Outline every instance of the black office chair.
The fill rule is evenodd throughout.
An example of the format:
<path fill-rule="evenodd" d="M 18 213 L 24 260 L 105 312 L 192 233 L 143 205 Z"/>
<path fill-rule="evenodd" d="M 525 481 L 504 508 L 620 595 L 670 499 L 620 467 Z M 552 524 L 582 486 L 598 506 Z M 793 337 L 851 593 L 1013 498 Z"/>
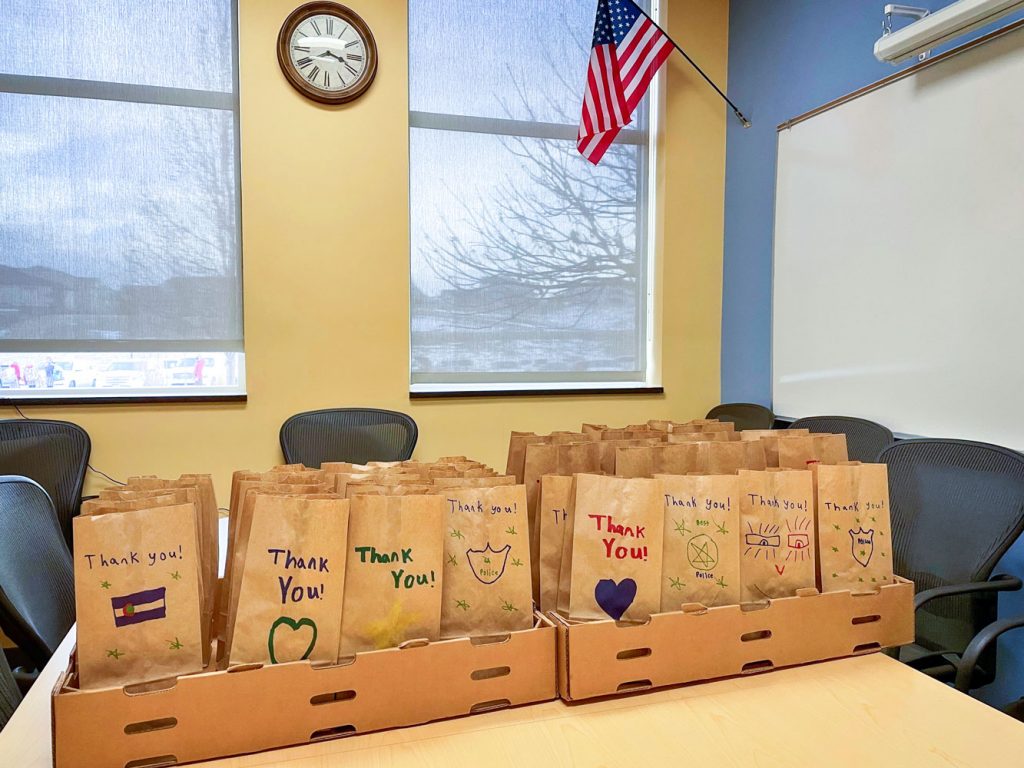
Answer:
<path fill-rule="evenodd" d="M 91 442 L 88 434 L 79 426 L 70 422 L 38 419 L 0 419 L 0 475 L 17 475 L 31 478 L 42 486 L 53 501 L 61 531 L 70 549 L 72 540 L 71 519 L 79 513 L 85 475 L 91 450 Z"/>
<path fill-rule="evenodd" d="M 946 682 L 954 682 L 965 691 L 995 680 L 996 648 L 994 640 L 1004 632 L 1023 623 L 1022 619 L 996 621 L 997 592 L 1021 589 L 1022 580 L 1006 575 L 992 575 L 995 565 L 1024 530 L 1024 454 L 994 445 L 962 440 L 917 439 L 898 442 L 882 451 L 877 460 L 888 465 L 895 573 L 915 581 L 916 643 L 900 649 L 899 658 L 917 669 Z"/>
<path fill-rule="evenodd" d="M 705 418 L 733 422 L 738 430 L 757 429 L 771 429 L 775 420 L 772 410 L 759 404 L 747 403 L 726 403 L 714 407 L 707 414 Z"/>
<path fill-rule="evenodd" d="M 0 475 L 0 606 L 0 628 L 18 647 L 36 671 L 43 668 L 75 621 L 74 583 L 72 557 L 61 533 L 53 505 L 45 490 L 30 478 Z"/>
<path fill-rule="evenodd" d="M 362 464 L 371 461 L 402 461 L 411 457 L 418 438 L 418 429 L 414 420 L 406 414 L 392 411 L 368 408 L 341 408 L 303 412 L 288 418 L 280 429 L 280 444 L 287 463 L 301 463 L 308 467 L 319 468 L 322 462 L 341 461 Z"/>
<path fill-rule="evenodd" d="M 0 732 L 13 715 L 22 698 L 21 693 L 4 653 L 0 653 Z"/>
<path fill-rule="evenodd" d="M 853 417 L 837 416 L 817 416 L 798 419 L 791 424 L 789 428 L 804 428 L 817 433 L 846 434 L 849 459 L 864 462 L 874 462 L 882 450 L 894 442 L 893 433 L 883 425 L 867 420 Z"/>

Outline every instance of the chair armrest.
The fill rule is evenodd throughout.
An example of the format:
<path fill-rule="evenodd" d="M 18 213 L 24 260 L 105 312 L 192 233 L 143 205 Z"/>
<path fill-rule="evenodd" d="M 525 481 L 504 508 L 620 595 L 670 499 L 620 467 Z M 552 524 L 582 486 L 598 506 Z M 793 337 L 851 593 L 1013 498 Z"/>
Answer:
<path fill-rule="evenodd" d="M 1015 591 L 1021 589 L 1024 584 L 1019 578 L 1005 574 L 998 574 L 991 577 L 988 581 L 949 585 L 934 588 L 922 591 L 915 596 L 914 603 L 915 612 L 928 602 L 935 599 L 944 597 L 981 592 L 1004 591 Z"/>
<path fill-rule="evenodd" d="M 999 620 L 988 625 L 973 638 L 965 650 L 957 667 L 957 673 L 955 683 L 955 688 L 960 691 L 966 693 L 970 691 L 970 683 L 974 670 L 979 658 L 986 648 L 1001 635 L 1010 630 L 1018 628 L 1024 628 L 1024 615 L 1011 618 Z"/>

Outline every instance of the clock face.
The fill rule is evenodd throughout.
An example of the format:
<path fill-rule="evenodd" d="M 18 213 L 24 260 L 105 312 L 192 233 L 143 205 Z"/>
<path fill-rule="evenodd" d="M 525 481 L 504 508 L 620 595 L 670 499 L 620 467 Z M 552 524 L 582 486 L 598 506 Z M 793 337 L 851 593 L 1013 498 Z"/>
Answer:
<path fill-rule="evenodd" d="M 372 33 L 362 18 L 349 9 L 335 2 L 321 0 L 304 4 L 293 11 L 285 21 L 278 37 L 278 60 L 288 81 L 304 95 L 313 100 L 329 104 L 340 104 L 355 99 L 368 89 L 375 76 L 377 64 L 377 49 Z"/>
<path fill-rule="evenodd" d="M 313 87 L 326 92 L 340 92 L 352 87 L 366 73 L 367 61 L 367 42 L 352 25 L 341 18 L 330 14 L 317 14 L 308 17 L 296 26 L 290 37 L 289 46 L 289 58 L 296 71 Z"/>

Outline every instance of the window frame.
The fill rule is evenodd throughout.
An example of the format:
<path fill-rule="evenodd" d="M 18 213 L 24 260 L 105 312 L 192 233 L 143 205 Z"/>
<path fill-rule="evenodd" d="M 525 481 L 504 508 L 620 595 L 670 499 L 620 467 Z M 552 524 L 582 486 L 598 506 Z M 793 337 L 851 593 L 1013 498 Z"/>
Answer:
<path fill-rule="evenodd" d="M 637 216 L 637 255 L 645 259 L 638 286 L 637 349 L 642 363 L 639 371 L 591 371 L 578 374 L 508 373 L 500 377 L 478 373 L 416 374 L 413 370 L 412 266 L 414 255 L 413 233 L 410 228 L 409 258 L 410 280 L 409 351 L 409 399 L 418 399 L 465 396 L 470 397 L 607 394 L 662 394 L 664 390 L 660 383 L 660 366 L 656 358 L 655 281 L 658 273 L 656 252 L 658 140 L 661 117 L 663 78 L 660 70 L 654 77 L 646 97 L 646 115 L 638 113 L 633 125 L 643 126 L 622 128 L 615 140 L 615 144 L 636 145 L 647 149 L 638 153 Z M 411 88 L 409 95 L 410 189 L 410 207 L 412 203 L 412 135 L 414 130 L 433 130 L 576 142 L 578 125 L 493 117 L 469 116 L 413 110 Z M 650 0 L 650 18 L 660 24 L 660 0 Z"/>
<path fill-rule="evenodd" d="M 242 225 L 242 189 L 240 105 L 239 0 L 229 0 L 232 62 L 231 92 L 33 75 L 0 73 L 0 94 L 72 98 L 227 111 L 233 116 L 235 216 L 238 268 L 238 297 L 241 332 L 239 339 L 175 340 L 152 340 L 142 350 L 138 341 L 98 340 L 83 341 L 61 340 L 0 340 L 4 354 L 31 353 L 39 354 L 56 353 L 76 354 L 122 352 L 127 353 L 194 352 L 235 353 L 239 355 L 239 379 L 236 386 L 199 386 L 194 394 L 186 393 L 179 387 L 116 388 L 96 389 L 87 394 L 75 390 L 59 389 L 46 390 L 46 395 L 0 395 L 1 405 L 76 405 L 126 403 L 148 403 L 247 402 L 247 385 L 244 332 L 244 272 Z"/>

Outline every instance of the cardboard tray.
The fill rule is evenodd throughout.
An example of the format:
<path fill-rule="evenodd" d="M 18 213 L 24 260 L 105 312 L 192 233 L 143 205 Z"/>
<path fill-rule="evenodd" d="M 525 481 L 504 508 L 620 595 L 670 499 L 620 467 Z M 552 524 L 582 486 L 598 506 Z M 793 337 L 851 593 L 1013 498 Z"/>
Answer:
<path fill-rule="evenodd" d="M 648 622 L 633 625 L 611 621 L 576 623 L 550 613 L 558 628 L 558 659 L 559 695 L 568 702 L 697 681 L 769 671 L 777 668 L 877 651 L 881 648 L 909 643 L 914 639 L 913 583 L 897 576 L 895 583 L 881 587 L 876 594 L 855 594 L 845 590 L 820 594 L 815 590 L 802 590 L 797 596 L 748 605 L 707 608 L 697 603 L 684 606 L 682 611 L 652 615 Z"/>
<path fill-rule="evenodd" d="M 324 666 L 301 662 L 273 666 L 252 665 L 182 677 L 162 683 L 84 691 L 75 689 L 75 658 L 55 687 L 52 697 L 54 764 L 57 768 L 98 768 L 172 765 L 308 743 L 330 738 L 416 724 L 556 698 L 555 627 L 538 613 L 534 629 L 510 633 L 492 640 L 463 638 L 434 642 L 412 641 L 401 648 L 361 653 L 347 664 Z"/>

